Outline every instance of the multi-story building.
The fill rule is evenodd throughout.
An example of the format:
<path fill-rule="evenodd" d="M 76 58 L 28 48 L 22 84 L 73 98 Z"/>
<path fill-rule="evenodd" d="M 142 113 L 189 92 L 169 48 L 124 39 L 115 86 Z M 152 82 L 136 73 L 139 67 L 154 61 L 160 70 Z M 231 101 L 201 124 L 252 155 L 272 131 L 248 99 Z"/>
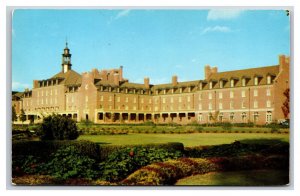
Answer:
<path fill-rule="evenodd" d="M 131 83 L 123 77 L 123 69 L 122 65 L 118 69 L 102 70 L 96 69 L 80 74 L 72 70 L 71 55 L 67 43 L 62 56 L 62 70 L 51 78 L 43 80 L 34 80 L 32 91 L 27 89 L 23 92 L 14 94 L 12 104 L 16 106 L 17 114 L 23 109 L 29 121 L 38 121 L 47 115 L 54 113 L 68 116 L 78 121 L 83 120 L 90 120 L 96 123 L 136 123 L 148 121 L 159 123 L 167 123 L 172 122 L 184 124 L 195 121 L 199 123 L 226 122 L 238 123 L 245 122 L 251 122 L 263 124 L 284 119 L 284 115 L 282 111 L 282 105 L 286 98 L 283 93 L 289 86 L 289 72 L 290 58 L 280 54 L 278 65 L 248 69 L 223 72 L 218 72 L 218 67 L 205 66 L 205 79 L 179 83 L 177 76 L 173 76 L 170 83 L 164 84 L 152 85 L 149 78 L 144 78 L 144 84 Z"/>

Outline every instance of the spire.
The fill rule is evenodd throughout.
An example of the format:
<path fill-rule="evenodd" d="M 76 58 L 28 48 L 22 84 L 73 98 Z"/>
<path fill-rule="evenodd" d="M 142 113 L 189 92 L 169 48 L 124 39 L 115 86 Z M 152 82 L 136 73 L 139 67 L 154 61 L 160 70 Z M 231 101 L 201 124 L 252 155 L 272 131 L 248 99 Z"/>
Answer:
<path fill-rule="evenodd" d="M 67 36 L 66 38 L 66 47 L 64 48 L 68 49 L 68 45 Z"/>

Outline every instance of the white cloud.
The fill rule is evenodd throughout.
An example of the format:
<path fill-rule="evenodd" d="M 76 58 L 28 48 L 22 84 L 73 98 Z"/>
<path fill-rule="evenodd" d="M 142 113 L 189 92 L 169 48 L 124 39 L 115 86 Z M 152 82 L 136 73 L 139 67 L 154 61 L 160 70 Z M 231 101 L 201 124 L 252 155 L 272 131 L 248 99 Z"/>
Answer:
<path fill-rule="evenodd" d="M 232 32 L 231 28 L 226 26 L 216 26 L 212 27 L 205 27 L 207 28 L 203 29 L 202 34 L 205 34 L 211 32 L 218 32 L 227 33 Z"/>
<path fill-rule="evenodd" d="M 130 13 L 130 10 L 125 10 L 121 11 L 116 15 L 114 19 L 116 20 L 126 16 Z"/>
<path fill-rule="evenodd" d="M 228 20 L 236 18 L 240 16 L 244 11 L 245 10 L 211 10 L 208 12 L 207 19 L 208 20 Z"/>
<path fill-rule="evenodd" d="M 29 88 L 31 86 L 29 84 L 25 84 L 18 82 L 12 82 L 12 90 L 15 90 L 22 91 L 26 88 Z"/>

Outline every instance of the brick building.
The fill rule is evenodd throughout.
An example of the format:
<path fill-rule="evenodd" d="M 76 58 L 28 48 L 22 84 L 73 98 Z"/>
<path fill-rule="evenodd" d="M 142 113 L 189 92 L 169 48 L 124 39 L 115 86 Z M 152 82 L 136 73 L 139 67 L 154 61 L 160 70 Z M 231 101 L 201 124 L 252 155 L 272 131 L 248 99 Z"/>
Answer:
<path fill-rule="evenodd" d="M 118 69 L 102 70 L 96 69 L 80 74 L 72 70 L 70 51 L 66 43 L 62 56 L 62 71 L 50 78 L 43 80 L 33 80 L 33 90 L 27 89 L 23 92 L 14 94 L 12 104 L 16 106 L 17 114 L 23 108 L 29 121 L 39 122 L 45 116 L 54 113 L 68 116 L 78 121 L 87 119 L 97 123 L 138 123 L 148 121 L 159 123 L 167 123 L 172 122 L 185 124 L 196 121 L 200 123 L 225 122 L 239 123 L 244 122 L 253 122 L 259 124 L 263 124 L 285 119 L 281 108 L 286 98 L 283 94 L 284 90 L 289 87 L 289 72 L 290 58 L 280 54 L 278 65 L 248 69 L 223 72 L 218 72 L 218 67 L 205 66 L 205 79 L 179 83 L 177 76 L 173 76 L 170 83 L 164 84 L 152 85 L 149 78 L 144 78 L 144 84 L 131 83 L 123 77 L 123 69 L 122 65 Z"/>

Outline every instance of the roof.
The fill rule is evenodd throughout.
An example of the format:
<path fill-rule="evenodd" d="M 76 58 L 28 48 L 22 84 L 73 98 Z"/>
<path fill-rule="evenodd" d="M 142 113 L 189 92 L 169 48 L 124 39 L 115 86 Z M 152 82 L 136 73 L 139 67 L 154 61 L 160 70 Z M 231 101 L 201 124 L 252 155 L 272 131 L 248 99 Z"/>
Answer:
<path fill-rule="evenodd" d="M 82 78 L 81 75 L 76 72 L 72 70 L 67 71 L 66 73 L 62 72 L 57 73 L 57 74 L 50 78 L 52 79 L 59 78 L 63 78 L 63 81 L 59 84 L 70 85 L 81 85 Z"/>
<path fill-rule="evenodd" d="M 248 80 L 248 84 L 250 85 L 254 84 L 254 79 L 257 75 L 258 76 L 262 77 L 260 82 L 260 86 L 261 85 L 267 84 L 267 76 L 270 75 L 274 76 L 278 75 L 279 71 L 279 65 L 274 65 L 276 66 L 271 66 L 256 68 L 247 69 L 231 71 L 222 72 L 214 73 L 206 80 L 209 81 L 215 81 L 219 82 L 221 80 L 227 79 L 228 82 L 225 83 L 224 88 L 229 87 L 230 87 L 230 80 L 232 79 L 236 80 L 235 86 L 238 87 L 238 86 L 242 86 L 242 78 L 247 78 Z"/>

